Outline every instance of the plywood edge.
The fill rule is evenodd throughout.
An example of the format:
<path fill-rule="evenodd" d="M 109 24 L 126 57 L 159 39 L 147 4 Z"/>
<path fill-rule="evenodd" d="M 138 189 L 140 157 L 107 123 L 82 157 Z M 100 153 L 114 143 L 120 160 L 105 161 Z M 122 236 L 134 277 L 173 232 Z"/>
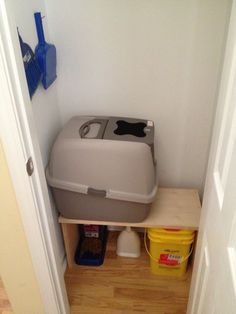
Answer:
<path fill-rule="evenodd" d="M 170 224 L 172 223 L 166 224 L 159 224 L 155 222 L 151 223 L 147 223 L 143 222 L 139 223 L 119 222 L 107 221 L 87 220 L 69 219 L 68 219 L 61 216 L 59 218 L 59 223 L 64 224 L 91 224 L 100 225 L 119 226 L 123 227 L 128 226 L 132 227 L 149 228 L 161 228 L 178 229 L 197 230 L 198 230 L 198 226 L 196 225 Z"/>

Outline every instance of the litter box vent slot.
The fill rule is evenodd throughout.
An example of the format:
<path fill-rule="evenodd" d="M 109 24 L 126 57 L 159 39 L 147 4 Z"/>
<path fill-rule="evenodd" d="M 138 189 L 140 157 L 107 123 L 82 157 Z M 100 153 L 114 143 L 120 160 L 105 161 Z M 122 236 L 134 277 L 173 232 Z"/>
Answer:
<path fill-rule="evenodd" d="M 88 190 L 88 194 L 91 195 L 102 197 L 104 197 L 105 199 L 106 195 L 106 191 L 104 190 L 102 190 L 91 188 L 89 186 Z"/>

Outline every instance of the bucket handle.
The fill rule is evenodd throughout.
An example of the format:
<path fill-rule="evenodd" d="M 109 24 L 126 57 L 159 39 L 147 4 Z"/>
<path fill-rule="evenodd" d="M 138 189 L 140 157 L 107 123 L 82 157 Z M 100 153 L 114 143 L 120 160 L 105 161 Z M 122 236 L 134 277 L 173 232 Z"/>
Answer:
<path fill-rule="evenodd" d="M 149 256 L 153 261 L 157 262 L 158 260 L 152 256 L 147 246 L 146 237 L 147 230 L 145 227 L 144 234 L 144 244 L 146 251 Z M 193 252 L 194 245 L 192 243 L 191 248 L 191 249 L 188 255 L 182 258 L 180 262 L 178 262 L 178 264 L 182 264 L 184 262 L 190 257 Z"/>

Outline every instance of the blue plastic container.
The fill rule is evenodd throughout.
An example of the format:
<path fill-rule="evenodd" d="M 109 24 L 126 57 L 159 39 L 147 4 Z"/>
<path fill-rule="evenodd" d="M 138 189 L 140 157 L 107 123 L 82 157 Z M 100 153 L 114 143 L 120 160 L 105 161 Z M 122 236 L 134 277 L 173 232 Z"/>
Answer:
<path fill-rule="evenodd" d="M 23 62 L 27 81 L 29 93 L 31 98 L 36 90 L 42 78 L 42 73 L 39 65 L 32 50 L 28 44 L 24 43 L 19 33 L 20 32 L 18 32 Z"/>
<path fill-rule="evenodd" d="M 79 243 L 76 252 L 75 257 L 75 261 L 78 265 L 95 266 L 99 266 L 103 264 L 106 250 L 106 246 L 108 233 L 107 226 L 89 225 L 79 225 L 80 238 Z"/>

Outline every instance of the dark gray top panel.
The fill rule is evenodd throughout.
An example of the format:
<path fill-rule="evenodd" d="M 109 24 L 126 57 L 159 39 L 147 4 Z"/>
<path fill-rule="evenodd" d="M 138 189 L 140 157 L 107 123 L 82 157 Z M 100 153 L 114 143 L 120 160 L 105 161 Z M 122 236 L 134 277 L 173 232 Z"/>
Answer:
<path fill-rule="evenodd" d="M 105 132 L 103 136 L 103 139 L 124 141 L 137 142 L 145 143 L 152 146 L 154 141 L 154 125 L 153 121 L 149 120 L 138 119 L 122 117 L 110 117 L 106 126 Z"/>

